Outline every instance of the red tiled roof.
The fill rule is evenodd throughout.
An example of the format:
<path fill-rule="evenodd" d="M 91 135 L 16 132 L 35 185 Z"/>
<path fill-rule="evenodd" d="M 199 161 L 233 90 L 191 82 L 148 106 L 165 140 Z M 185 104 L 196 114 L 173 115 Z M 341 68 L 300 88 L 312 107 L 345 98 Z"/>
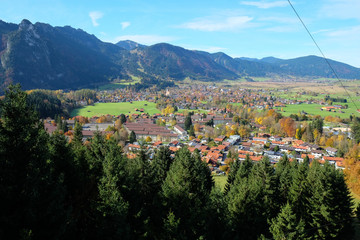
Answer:
<path fill-rule="evenodd" d="M 323 160 L 327 161 L 325 160 L 330 161 L 341 161 L 341 163 L 344 159 L 345 158 L 337 157 L 331 157 L 325 156 L 324 155 Z"/>
<path fill-rule="evenodd" d="M 309 159 L 313 159 L 316 157 L 314 155 L 308 154 L 301 154 L 301 158 L 303 158 L 304 159 L 307 155 Z"/>
<path fill-rule="evenodd" d="M 179 150 L 179 148 L 175 147 L 171 147 L 173 146 L 169 147 L 169 151 L 170 150 L 174 152 L 175 152 Z"/>
<path fill-rule="evenodd" d="M 240 153 L 238 154 L 245 154 L 243 155 L 250 154 L 248 155 L 252 156 L 256 154 L 253 152 L 241 150 L 237 151 Z"/>

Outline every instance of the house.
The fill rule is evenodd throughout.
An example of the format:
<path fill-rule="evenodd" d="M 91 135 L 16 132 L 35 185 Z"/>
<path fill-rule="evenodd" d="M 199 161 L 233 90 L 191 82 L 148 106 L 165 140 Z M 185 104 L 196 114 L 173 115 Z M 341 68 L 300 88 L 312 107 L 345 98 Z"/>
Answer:
<path fill-rule="evenodd" d="M 266 143 L 268 140 L 267 138 L 261 137 L 255 137 L 254 136 L 253 141 Z"/>
<path fill-rule="evenodd" d="M 187 134 L 187 133 L 183 128 L 178 125 L 175 125 L 174 127 L 174 131 L 178 134 L 184 136 L 188 135 Z"/>
<path fill-rule="evenodd" d="M 277 141 L 281 141 L 282 138 L 278 136 L 271 136 L 269 139 L 269 140 L 279 142 Z"/>
<path fill-rule="evenodd" d="M 175 152 L 179 150 L 179 148 L 178 147 L 170 146 L 169 149 L 170 151 Z"/>
<path fill-rule="evenodd" d="M 334 148 L 328 147 L 325 149 L 327 153 L 331 156 L 335 156 L 338 150 Z"/>
<path fill-rule="evenodd" d="M 139 150 L 141 149 L 140 145 L 134 144 L 128 144 L 127 146 L 130 151 Z"/>
<path fill-rule="evenodd" d="M 256 154 L 254 152 L 242 150 L 239 150 L 238 153 L 242 155 L 247 155 L 247 154 L 251 156 L 254 156 Z"/>
<path fill-rule="evenodd" d="M 295 151 L 300 152 L 306 152 L 310 150 L 311 149 L 307 146 L 295 146 L 294 145 Z"/>
<path fill-rule="evenodd" d="M 225 137 L 226 136 L 219 136 L 213 140 L 216 142 L 220 142 L 224 141 Z"/>
<path fill-rule="evenodd" d="M 335 168 L 340 169 L 344 169 L 345 167 L 344 162 L 344 158 L 338 157 L 332 157 L 324 156 L 323 159 L 323 161 L 330 161 L 328 162 L 335 165 Z"/>
<path fill-rule="evenodd" d="M 312 155 L 316 158 L 321 158 L 323 155 L 323 151 L 321 150 L 313 150 L 311 151 L 311 155 Z"/>
<path fill-rule="evenodd" d="M 158 142 L 154 142 L 153 145 L 153 146 L 157 148 L 163 145 L 164 144 L 160 141 L 156 141 Z"/>
<path fill-rule="evenodd" d="M 170 141 L 169 146 L 172 146 L 177 147 L 179 145 L 179 141 L 176 140 L 171 142 Z"/>

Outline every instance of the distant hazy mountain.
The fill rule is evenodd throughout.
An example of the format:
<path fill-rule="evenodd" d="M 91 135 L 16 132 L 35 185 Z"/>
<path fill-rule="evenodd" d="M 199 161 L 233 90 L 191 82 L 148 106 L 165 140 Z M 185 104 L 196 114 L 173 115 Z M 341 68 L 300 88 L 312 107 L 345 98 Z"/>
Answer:
<path fill-rule="evenodd" d="M 75 29 L 68 26 L 62 27 L 55 27 L 42 23 L 33 24 L 27 20 L 23 20 L 19 25 L 0 21 L 0 86 L 4 86 L 12 82 L 20 82 L 25 89 L 39 88 L 56 89 L 71 89 L 103 84 L 117 78 L 127 78 L 131 75 L 141 77 L 146 80 L 152 79 L 163 80 L 182 80 L 187 77 L 197 80 L 210 81 L 216 81 L 226 79 L 235 79 L 246 76 L 252 77 L 263 76 L 291 76 L 315 78 L 320 77 L 334 77 L 324 59 L 314 56 L 309 56 L 286 60 L 270 57 L 261 59 L 245 58 L 233 58 L 221 52 L 213 54 L 201 51 L 193 51 L 164 43 L 147 46 L 131 41 L 121 41 L 116 44 L 106 43 L 80 29 Z M 340 62 L 329 60 L 340 78 L 355 79 L 360 79 L 360 69 Z"/>
<path fill-rule="evenodd" d="M 119 41 L 116 45 L 123 48 L 127 50 L 132 50 L 136 48 L 142 48 L 146 47 L 146 46 L 135 42 L 130 40 L 127 40 L 123 41 Z"/>
<path fill-rule="evenodd" d="M 181 80 L 187 77 L 194 79 L 209 81 L 210 80 L 214 81 L 221 79 L 237 79 L 237 74 L 214 62 L 211 57 L 206 56 L 195 51 L 187 50 L 183 48 L 164 43 L 160 43 L 137 51 L 136 53 L 139 64 L 145 72 L 153 76 L 160 76 L 165 79 L 170 79 Z"/>
<path fill-rule="evenodd" d="M 280 67 L 283 72 L 296 76 L 319 77 L 332 78 L 336 78 L 333 72 L 330 68 L 325 59 L 317 56 L 307 56 L 305 57 L 301 57 L 293 59 L 286 60 L 276 59 L 273 64 Z M 329 62 L 335 71 L 338 77 L 346 79 L 360 79 L 360 69 L 343 63 L 328 59 Z"/>

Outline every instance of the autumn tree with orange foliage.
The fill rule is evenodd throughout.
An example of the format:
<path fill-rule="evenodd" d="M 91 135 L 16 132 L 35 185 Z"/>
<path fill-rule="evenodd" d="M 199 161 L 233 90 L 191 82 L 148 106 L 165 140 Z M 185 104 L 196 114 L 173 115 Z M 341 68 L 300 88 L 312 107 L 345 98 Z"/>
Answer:
<path fill-rule="evenodd" d="M 346 154 L 344 163 L 345 163 L 345 171 L 347 183 L 349 187 L 355 193 L 360 195 L 360 145 L 354 145 L 347 154 Z"/>
<path fill-rule="evenodd" d="M 283 132 L 289 137 L 293 137 L 295 136 L 296 126 L 295 122 L 292 118 L 286 117 L 285 117 L 281 119 L 280 118 L 279 122 L 282 132 Z"/>

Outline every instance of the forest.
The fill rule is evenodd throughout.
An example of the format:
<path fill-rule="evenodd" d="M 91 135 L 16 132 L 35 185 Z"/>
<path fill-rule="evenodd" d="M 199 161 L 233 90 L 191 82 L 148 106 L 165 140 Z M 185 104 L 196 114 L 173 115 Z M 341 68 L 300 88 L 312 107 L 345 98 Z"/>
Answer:
<path fill-rule="evenodd" d="M 90 141 L 83 142 L 82 127 L 77 122 L 72 136 L 69 141 L 60 129 L 51 135 L 47 134 L 38 114 L 30 104 L 26 93 L 20 90 L 20 86 L 10 86 L 1 104 L 0 139 L 0 239 L 351 239 L 354 233 L 352 225 L 356 215 L 353 202 L 342 171 L 327 162 L 322 165 L 307 158 L 301 163 L 291 160 L 285 155 L 274 167 L 266 156 L 259 162 L 253 163 L 248 156 L 244 162 L 233 161 L 224 191 L 214 186 L 214 180 L 206 163 L 202 162 L 198 151 L 192 153 L 186 148 L 180 149 L 173 159 L 168 147 L 161 147 L 151 161 L 145 148 L 141 149 L 133 159 L 128 159 L 123 153 L 122 149 L 113 138 L 107 139 L 98 132 Z"/>

